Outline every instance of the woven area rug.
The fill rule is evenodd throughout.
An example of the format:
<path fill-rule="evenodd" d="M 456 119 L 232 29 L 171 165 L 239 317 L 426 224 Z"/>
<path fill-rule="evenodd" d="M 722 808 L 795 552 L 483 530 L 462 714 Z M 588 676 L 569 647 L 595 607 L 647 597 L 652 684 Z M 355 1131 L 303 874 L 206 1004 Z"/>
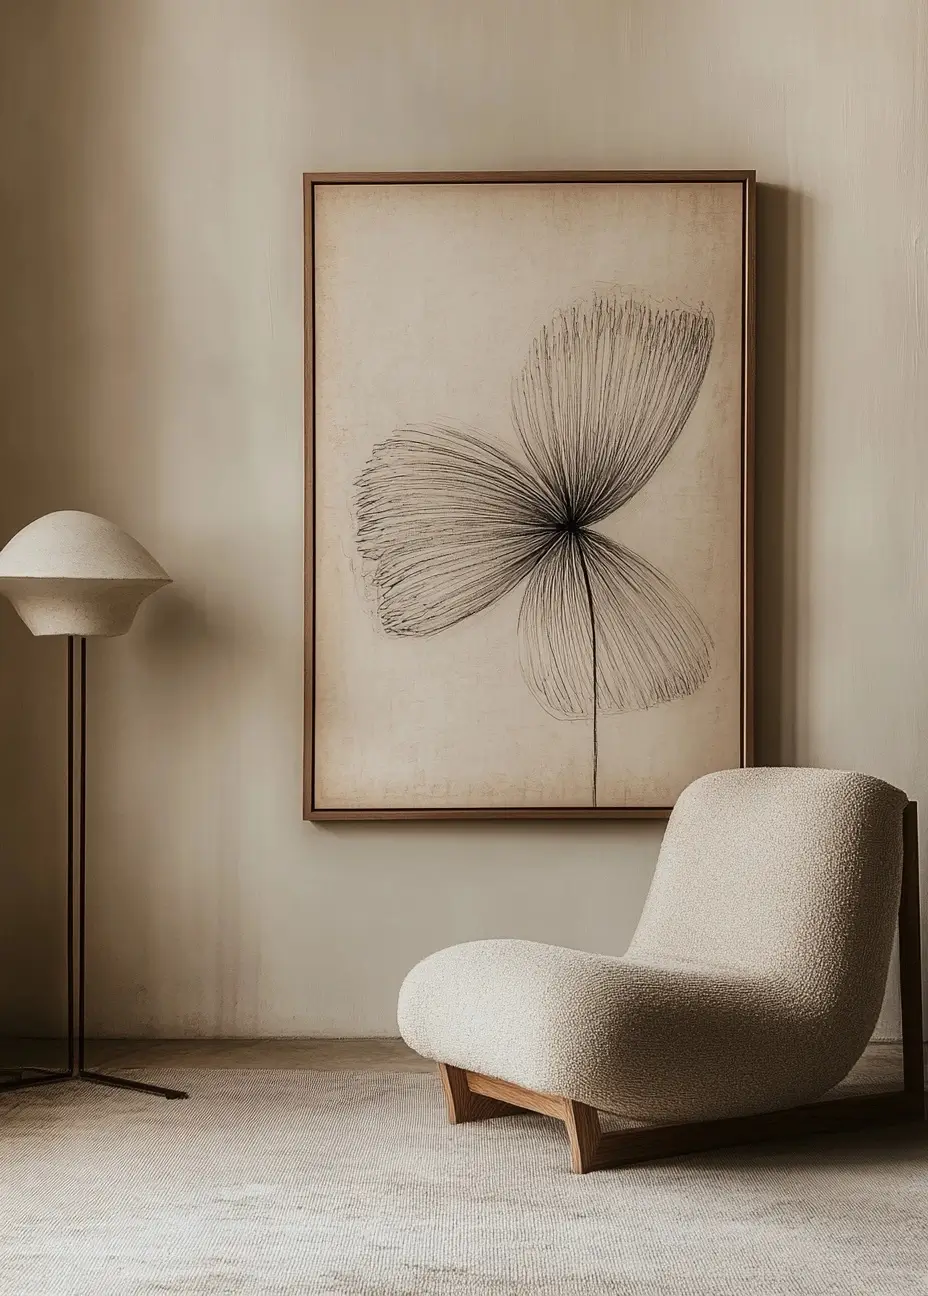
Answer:
<path fill-rule="evenodd" d="M 191 1090 L 188 1102 L 169 1102 L 89 1085 L 43 1089 L 0 1100 L 0 1292 L 14 1296 L 272 1296 L 687 1296 L 924 1296 L 928 1289 L 928 1142 L 923 1131 L 901 1130 L 703 1156 L 577 1177 L 570 1174 L 563 1132 L 555 1123 L 529 1115 L 449 1128 L 436 1079 L 424 1074 L 188 1070 L 134 1073 Z"/>

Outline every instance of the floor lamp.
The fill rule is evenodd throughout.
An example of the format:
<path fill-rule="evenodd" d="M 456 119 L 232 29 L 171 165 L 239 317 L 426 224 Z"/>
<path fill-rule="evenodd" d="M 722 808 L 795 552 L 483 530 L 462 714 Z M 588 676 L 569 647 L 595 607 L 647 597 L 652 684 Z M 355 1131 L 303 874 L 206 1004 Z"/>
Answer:
<path fill-rule="evenodd" d="M 0 1081 L 0 1091 L 66 1081 L 80 1081 L 147 1092 L 167 1098 L 186 1098 L 185 1092 L 92 1071 L 85 1064 L 86 673 L 86 638 L 123 635 L 130 629 L 141 601 L 171 581 L 162 568 L 138 542 L 113 524 L 92 514 L 61 510 L 34 521 L 14 536 L 0 553 L 0 592 L 7 596 L 33 635 L 67 636 L 68 713 L 67 880 L 68 1069 L 64 1072 L 30 1068 L 12 1080 Z"/>

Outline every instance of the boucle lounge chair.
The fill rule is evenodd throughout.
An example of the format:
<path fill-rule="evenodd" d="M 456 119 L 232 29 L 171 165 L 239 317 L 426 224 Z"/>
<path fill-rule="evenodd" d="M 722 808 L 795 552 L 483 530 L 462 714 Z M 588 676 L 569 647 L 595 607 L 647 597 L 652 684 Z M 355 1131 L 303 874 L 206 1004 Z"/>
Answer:
<path fill-rule="evenodd" d="M 670 817 L 644 912 L 625 957 L 608 957 L 522 940 L 481 940 L 441 950 L 415 966 L 402 985 L 398 1015 L 401 1034 L 416 1051 L 437 1061 L 452 1123 L 527 1110 L 557 1117 L 567 1125 L 575 1171 L 775 1137 L 925 1117 L 919 939 L 916 809 L 897 788 L 862 774 L 812 769 L 752 769 L 719 772 L 699 779 L 682 793 Z M 845 1077 L 861 1056 L 876 1025 L 887 977 L 897 912 L 899 917 L 905 1084 L 899 1092 L 817 1101 Z M 618 1131 L 601 1131 L 598 1111 L 616 1113 L 634 1124 Z"/>

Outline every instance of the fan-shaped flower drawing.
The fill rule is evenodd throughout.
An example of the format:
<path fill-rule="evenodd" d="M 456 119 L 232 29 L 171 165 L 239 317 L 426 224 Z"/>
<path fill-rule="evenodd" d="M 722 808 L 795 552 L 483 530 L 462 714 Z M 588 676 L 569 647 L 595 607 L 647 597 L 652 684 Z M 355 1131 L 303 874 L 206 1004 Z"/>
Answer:
<path fill-rule="evenodd" d="M 401 636 L 432 636 L 483 610 L 526 581 L 518 622 L 519 658 L 525 681 L 538 702 L 555 718 L 592 722 L 591 798 L 597 804 L 598 718 L 678 700 L 701 688 L 711 670 L 712 642 L 702 619 L 679 589 L 648 560 L 595 529 L 648 483 L 683 430 L 698 397 L 715 337 L 713 315 L 705 308 L 670 307 L 619 295 L 595 296 L 558 313 L 538 334 L 512 387 L 512 420 L 525 457 L 524 463 L 482 437 L 437 423 L 398 429 L 376 446 L 357 483 L 358 548 L 372 575 L 378 619 L 388 633 Z"/>

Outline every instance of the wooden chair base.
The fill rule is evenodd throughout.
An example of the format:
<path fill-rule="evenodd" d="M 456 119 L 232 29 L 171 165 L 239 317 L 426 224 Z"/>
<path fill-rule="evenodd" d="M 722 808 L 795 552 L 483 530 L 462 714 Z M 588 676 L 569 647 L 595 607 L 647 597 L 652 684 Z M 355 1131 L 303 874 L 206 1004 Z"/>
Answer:
<path fill-rule="evenodd" d="M 537 1092 L 497 1079 L 440 1063 L 439 1070 L 451 1124 L 532 1112 L 553 1117 L 565 1124 L 570 1147 L 572 1171 L 578 1173 L 738 1145 L 823 1133 L 850 1132 L 869 1127 L 925 1120 L 925 1092 L 911 1090 L 829 1100 L 789 1110 L 695 1123 L 639 1127 L 603 1132 L 596 1108 L 564 1097 Z"/>

